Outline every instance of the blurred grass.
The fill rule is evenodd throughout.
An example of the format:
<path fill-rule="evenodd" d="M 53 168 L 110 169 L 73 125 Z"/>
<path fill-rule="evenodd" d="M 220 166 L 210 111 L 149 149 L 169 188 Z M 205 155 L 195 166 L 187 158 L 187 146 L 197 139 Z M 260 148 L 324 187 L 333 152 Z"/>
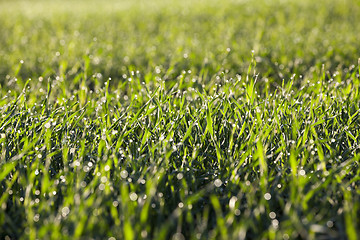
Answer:
<path fill-rule="evenodd" d="M 258 61 L 257 66 L 262 75 L 278 83 L 295 73 L 310 76 L 317 74 L 323 64 L 333 72 L 357 63 L 359 44 L 359 6 L 350 1 L 304 1 L 300 2 L 290 1 L 215 1 L 183 1 L 112 1 L 104 2 L 90 1 L 86 2 L 58 1 L 25 1 L 3 2 L 1 24 L 3 31 L 0 41 L 3 47 L 0 53 L 1 64 L 0 73 L 3 77 L 23 59 L 25 63 L 18 72 L 23 78 L 43 75 L 50 76 L 58 75 L 60 71 L 76 74 L 85 57 L 91 57 L 90 68 L 102 73 L 104 77 L 121 78 L 127 67 L 131 66 L 145 72 L 152 71 L 155 66 L 162 66 L 165 70 L 190 69 L 196 73 L 207 71 L 210 75 L 226 68 L 235 74 L 246 71 L 247 65 L 251 58 L 251 50 L 254 50 Z M 226 52 L 229 47 L 232 52 Z M 185 60 L 184 53 L 188 56 Z"/>

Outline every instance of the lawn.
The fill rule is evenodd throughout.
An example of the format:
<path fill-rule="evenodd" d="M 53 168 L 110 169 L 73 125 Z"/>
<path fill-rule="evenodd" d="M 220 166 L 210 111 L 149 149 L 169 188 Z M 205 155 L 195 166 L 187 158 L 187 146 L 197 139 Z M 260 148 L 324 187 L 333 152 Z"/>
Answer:
<path fill-rule="evenodd" d="M 0 0 L 0 239 L 174 239 L 359 239 L 360 227 L 360 6 L 359 2 L 350 0 L 317 1 L 265 0 L 198 0 L 178 0 L 90 1 Z"/>

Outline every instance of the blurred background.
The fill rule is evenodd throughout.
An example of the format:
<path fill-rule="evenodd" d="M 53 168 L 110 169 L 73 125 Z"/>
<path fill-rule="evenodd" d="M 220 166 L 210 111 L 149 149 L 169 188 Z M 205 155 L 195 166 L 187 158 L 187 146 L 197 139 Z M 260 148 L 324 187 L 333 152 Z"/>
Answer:
<path fill-rule="evenodd" d="M 123 79 L 123 75 L 133 70 L 150 73 L 162 72 L 168 80 L 174 79 L 184 70 L 191 70 L 194 76 L 202 75 L 204 80 L 224 71 L 234 76 L 246 72 L 251 59 L 254 58 L 257 64 L 256 69 L 262 79 L 267 78 L 275 86 L 295 74 L 311 78 L 320 72 L 323 64 L 329 72 L 347 69 L 358 62 L 360 45 L 360 5 L 358 1 L 345 0 L 323 1 L 258 0 L 252 1 L 221 1 L 215 0 L 189 1 L 142 0 L 128 1 L 100 1 L 96 0 L 84 1 L 50 1 L 35 0 L 31 1 L 0 1 L 0 82 L 2 86 L 11 88 L 16 86 L 8 86 L 5 80 L 15 76 L 19 79 L 59 76 L 71 80 L 82 71 L 88 71 L 89 75 L 100 73 L 102 78 Z"/>

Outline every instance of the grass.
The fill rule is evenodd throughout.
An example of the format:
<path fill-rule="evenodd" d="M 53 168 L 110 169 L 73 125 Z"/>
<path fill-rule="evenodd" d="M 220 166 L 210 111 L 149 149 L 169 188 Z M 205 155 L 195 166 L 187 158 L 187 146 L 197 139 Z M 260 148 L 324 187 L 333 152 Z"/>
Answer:
<path fill-rule="evenodd" d="M 360 59 L 360 5 L 349 0 L 319 1 L 197 1 L 106 1 L 49 1 L 33 1 L 0 1 L 0 113 L 0 235 L 2 239 L 288 239 L 358 239 L 360 235 L 360 174 L 359 163 L 360 117 Z"/>

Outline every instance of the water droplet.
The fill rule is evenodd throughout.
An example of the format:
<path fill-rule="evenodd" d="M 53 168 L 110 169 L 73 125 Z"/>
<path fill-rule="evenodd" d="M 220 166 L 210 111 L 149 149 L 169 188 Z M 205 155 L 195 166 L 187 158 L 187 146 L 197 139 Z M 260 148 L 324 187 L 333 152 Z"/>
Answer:
<path fill-rule="evenodd" d="M 61 212 L 63 217 L 65 217 L 70 213 L 70 209 L 67 207 L 63 207 L 65 208 L 62 208 Z"/>
<path fill-rule="evenodd" d="M 264 196 L 265 200 L 270 200 L 271 198 L 271 194 L 269 193 L 265 193 Z"/>
<path fill-rule="evenodd" d="M 214 184 L 216 187 L 220 187 L 222 185 L 222 181 L 220 179 L 216 179 L 214 182 Z"/>
<path fill-rule="evenodd" d="M 147 231 L 145 230 L 144 229 L 141 233 L 142 238 L 146 238 L 148 235 Z"/>
<path fill-rule="evenodd" d="M 327 221 L 327 226 L 330 228 L 332 228 L 334 224 L 333 221 Z"/>
<path fill-rule="evenodd" d="M 178 232 L 179 233 L 175 233 L 172 237 L 172 240 L 185 240 L 185 238 L 183 234 Z"/>
<path fill-rule="evenodd" d="M 35 214 L 33 218 L 34 222 L 38 222 L 40 218 L 40 215 L 39 214 Z"/>
<path fill-rule="evenodd" d="M 235 208 L 236 200 L 237 202 L 237 197 L 234 196 L 230 198 L 232 199 L 229 200 L 229 207 L 230 209 L 234 209 Z"/>
<path fill-rule="evenodd" d="M 132 192 L 131 191 L 129 198 L 130 196 L 130 200 L 132 201 L 136 201 L 138 197 L 138 195 L 136 193 Z"/>
<path fill-rule="evenodd" d="M 105 184 L 101 183 L 99 186 L 99 190 L 103 191 L 105 188 Z"/>
<path fill-rule="evenodd" d="M 279 225 L 279 221 L 277 219 L 273 219 L 275 220 L 272 220 L 272 226 L 277 229 Z"/>
<path fill-rule="evenodd" d="M 101 182 L 104 183 L 108 182 L 107 181 L 107 177 L 106 176 L 102 176 L 101 178 Z"/>
<path fill-rule="evenodd" d="M 70 150 L 70 154 L 73 154 L 74 153 L 76 149 L 75 148 L 71 148 Z"/>
<path fill-rule="evenodd" d="M 290 238 L 288 234 L 285 233 L 283 236 L 283 238 L 284 240 L 288 240 Z"/>
<path fill-rule="evenodd" d="M 180 180 L 183 178 L 183 173 L 178 173 L 177 175 L 177 179 Z"/>

